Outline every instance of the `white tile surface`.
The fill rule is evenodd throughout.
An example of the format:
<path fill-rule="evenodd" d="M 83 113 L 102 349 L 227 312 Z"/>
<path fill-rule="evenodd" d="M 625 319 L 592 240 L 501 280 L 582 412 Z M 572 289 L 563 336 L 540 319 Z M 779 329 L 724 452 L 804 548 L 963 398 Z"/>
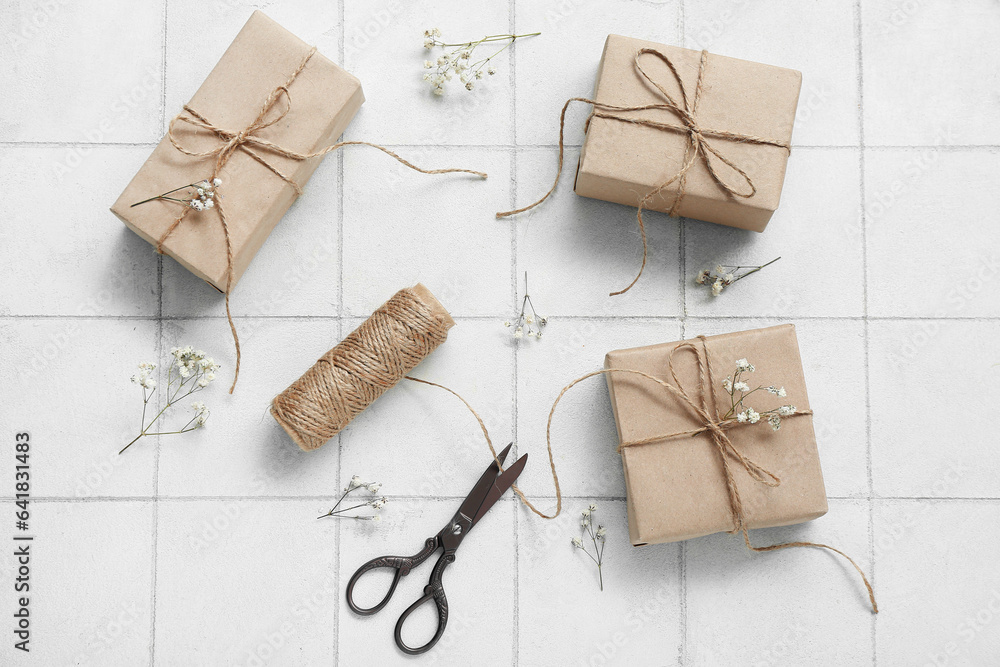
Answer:
<path fill-rule="evenodd" d="M 1 607 L 6 618 L 12 619 L 16 610 L 15 579 L 20 576 L 32 595 L 28 607 L 32 635 L 28 655 L 14 649 L 12 638 L 0 647 L 0 660 L 6 665 L 26 664 L 25 658 L 37 664 L 123 667 L 148 662 L 152 620 L 152 543 L 154 507 L 152 502 L 58 502 L 35 503 L 32 507 L 31 531 L 36 539 L 31 542 L 9 542 L 0 561 L 0 572 L 10 587 Z M 26 583 L 13 553 L 25 544 L 29 545 L 29 570 Z"/>
<path fill-rule="evenodd" d="M 793 149 L 781 205 L 763 233 L 735 229 L 698 221 L 686 222 L 685 266 L 690 276 L 687 283 L 687 309 L 691 315 L 760 317 L 861 316 L 864 308 L 863 251 L 856 229 L 861 217 L 857 149 Z M 730 265 L 761 265 L 777 257 L 781 260 L 731 287 L 731 298 L 713 297 L 707 288 L 693 285 L 692 280 L 700 269 L 713 269 L 719 263 Z"/>
<path fill-rule="evenodd" d="M 427 169 L 465 168 L 488 173 L 489 179 L 463 173 L 431 175 L 417 173 L 378 151 L 360 145 L 346 148 L 344 191 L 344 297 L 346 313 L 364 317 L 399 289 L 423 281 L 432 291 L 447 290 L 439 299 L 455 315 L 480 315 L 496 313 L 496 304 L 510 295 L 511 244 L 509 224 L 495 219 L 495 211 L 509 207 L 510 157 L 506 151 L 443 149 L 431 147 L 400 149 L 403 157 Z"/>
<path fill-rule="evenodd" d="M 744 546 L 742 537 L 723 533 L 694 540 L 686 544 L 687 620 L 689 665 L 733 664 L 744 660 L 751 664 L 828 665 L 866 665 L 871 659 L 871 614 L 866 589 L 853 567 L 839 556 L 818 548 L 791 548 L 769 553 L 752 553 Z M 849 555 L 867 572 L 871 571 L 868 555 L 868 509 L 865 501 L 831 501 L 829 514 L 812 522 L 790 527 L 752 531 L 751 540 L 756 547 L 791 541 L 806 541 L 832 544 Z M 720 641 L 719 628 L 727 628 L 732 641 Z"/>
<path fill-rule="evenodd" d="M 874 514 L 875 532 L 878 537 L 876 574 L 884 610 L 876 622 L 877 658 L 879 664 L 934 664 L 975 665 L 992 663 L 1000 653 L 1000 625 L 996 622 L 1000 609 L 1000 576 L 993 564 L 992 556 L 1000 546 L 996 532 L 985 528 L 996 524 L 1000 516 L 1000 505 L 996 502 L 883 500 L 878 502 Z"/>
<path fill-rule="evenodd" d="M 33 496 L 72 498 L 148 496 L 154 493 L 156 437 L 140 439 L 123 457 L 117 452 L 139 433 L 143 390 L 128 381 L 138 363 L 155 358 L 157 328 L 155 321 L 76 318 L 16 319 L 0 322 L 4 351 L 0 366 L 5 381 L 0 386 L 0 399 L 10 417 L 11 428 L 28 432 L 37 443 L 30 463 L 38 473 L 32 479 Z M 15 463 L 11 454 L 0 465 L 9 480 L 13 478 Z M 13 486 L 3 486 L 3 495 L 13 496 Z M 74 377 L 72 389 L 66 387 L 65 377 Z"/>
<path fill-rule="evenodd" d="M 1000 138 L 1000 99 L 995 93 L 1000 76 L 994 66 L 1000 47 L 994 37 L 1000 27 L 1000 17 L 995 4 L 987 0 L 977 0 L 957 6 L 944 0 L 896 4 L 866 0 L 861 3 L 864 64 L 864 96 L 865 144 L 873 145 L 997 144 Z M 947 139 L 957 134 L 957 141 Z"/>
<path fill-rule="evenodd" d="M 1000 332 L 1000 321 L 973 321 L 901 320 L 871 324 L 870 347 L 872 467 L 875 493 L 884 496 L 947 497 L 997 497 L 1000 493 L 1000 481 L 997 476 L 996 439 L 991 435 L 990 414 L 1000 395 L 1000 372 L 993 343 Z M 932 414 L 923 412 L 919 406 L 933 406 Z M 961 415 L 957 420 L 944 415 Z"/>
<path fill-rule="evenodd" d="M 545 420 L 558 390 L 614 348 L 786 322 L 797 324 L 830 502 L 830 514 L 810 524 L 757 532 L 754 542 L 808 538 L 841 548 L 872 573 L 883 611 L 872 618 L 854 572 L 834 555 L 803 549 L 749 555 L 736 535 L 718 535 L 678 545 L 627 547 L 623 481 L 604 381 L 594 377 L 565 396 L 552 428 L 566 514 L 545 523 L 507 496 L 477 528 L 444 578 L 453 613 L 446 637 L 422 664 L 640 664 L 990 664 L 1000 652 L 995 562 L 999 458 L 992 423 L 998 396 L 1000 312 L 995 202 L 1000 109 L 995 62 L 1000 10 L 989 0 L 845 4 L 820 0 L 790 11 L 778 2 L 650 0 L 508 0 L 474 7 L 462 2 L 221 2 L 68 2 L 15 3 L 0 15 L 0 81 L 7 96 L 0 117 L 0 171 L 8 203 L 0 235 L 0 397 L 9 431 L 30 431 L 37 613 L 31 664 L 155 665 L 403 663 L 391 640 L 395 617 L 425 583 L 430 565 L 409 576 L 386 613 L 363 619 L 347 610 L 343 590 L 353 569 L 376 554 L 413 551 L 448 518 L 489 459 L 483 436 L 463 404 L 440 389 L 407 383 L 393 389 L 321 450 L 302 453 L 267 414 L 268 402 L 396 290 L 422 280 L 457 317 L 448 339 L 414 374 L 459 391 L 482 416 L 497 447 L 512 441 L 530 457 L 521 485 L 543 511 L 555 506 L 545 455 Z M 227 395 L 235 357 L 220 297 L 127 230 L 107 209 L 254 8 L 260 8 L 361 78 L 367 99 L 346 138 L 384 143 L 421 166 L 482 168 L 490 179 L 414 174 L 373 150 L 355 146 L 327 158 L 232 294 L 244 356 L 239 386 Z M 610 31 L 801 69 L 803 89 L 782 203 L 764 235 L 649 214 L 650 257 L 643 279 L 624 297 L 606 295 L 630 282 L 641 258 L 634 209 L 575 196 L 570 183 L 586 109 L 568 114 L 567 174 L 552 198 L 530 214 L 498 221 L 494 212 L 527 204 L 546 191 L 554 175 L 559 111 L 566 97 L 590 94 L 603 42 Z M 133 434 L 141 399 L 128 379 L 137 363 L 188 341 L 223 363 L 218 383 L 202 396 L 213 412 L 205 431 L 141 442 L 120 458 L 116 452 Z M 449 38 L 541 30 L 497 58 L 498 74 L 470 93 L 455 87 L 436 99 L 422 80 L 422 30 L 435 25 Z M 315 520 L 353 473 L 381 480 L 390 499 L 382 524 Z M 591 563 L 569 545 L 581 507 L 594 499 L 609 530 L 605 592 L 598 592 Z M 692 283 L 698 269 L 729 261 L 759 263 L 780 255 L 782 260 L 714 299 Z M 537 311 L 551 317 L 544 340 L 515 343 L 501 321 L 516 315 L 526 271 Z M 14 508 L 10 448 L 0 458 L 0 498 Z M 0 664 L 27 664 L 7 643 L 0 647 Z M 13 572 L 12 550 L 4 549 L 3 575 Z"/>
<path fill-rule="evenodd" d="M 276 665 L 327 664 L 333 660 L 335 643 L 330 629 L 335 625 L 340 591 L 336 584 L 337 526 L 317 522 L 314 517 L 318 506 L 313 501 L 165 501 L 160 503 L 157 533 L 157 637 L 156 664 L 165 665 L 270 664 Z M 250 553 L 255 554 L 253 569 L 233 568 Z M 220 623 L 204 623 L 207 618 L 226 620 Z"/>
<path fill-rule="evenodd" d="M 677 664 L 681 640 L 681 582 L 679 545 L 654 545 L 633 549 L 628 539 L 624 501 L 597 501 L 598 511 L 591 516 L 597 524 L 611 524 L 604 544 L 602 566 L 603 592 L 595 563 L 570 542 L 579 536 L 592 556 L 596 547 L 580 525 L 581 511 L 589 506 L 590 499 L 569 499 L 564 514 L 554 521 L 544 523 L 530 519 L 519 520 L 519 584 L 521 599 L 533 599 L 534 603 L 519 608 L 519 665 L 583 664 Z M 554 624 L 562 626 L 560 642 L 551 641 Z"/>
<path fill-rule="evenodd" d="M 1000 153 L 978 149 L 955 151 L 931 148 L 872 150 L 866 154 L 866 217 L 868 245 L 869 312 L 874 315 L 949 318 L 1000 316 L 1000 245 L 992 225 L 983 223 L 995 214 L 997 187 L 992 175 L 1000 164 Z M 962 202 L 961 208 L 953 211 L 943 210 L 927 197 L 928 189 L 949 192 L 949 197 Z M 946 242 L 941 236 L 943 224 L 952 238 L 961 239 L 960 243 Z"/>
<path fill-rule="evenodd" d="M 775 0 L 760 2 L 734 2 L 730 0 L 712 0 L 708 2 L 685 2 L 685 47 L 695 49 L 704 49 L 714 53 L 803 71 L 803 81 L 793 134 L 793 145 L 857 145 L 859 135 L 857 64 L 854 11 L 838 0 L 826 0 L 810 3 L 808 12 L 788 11 L 788 4 Z"/>
<path fill-rule="evenodd" d="M 453 145 L 509 144 L 513 141 L 511 105 L 512 93 L 505 74 L 509 67 L 509 51 L 496 58 L 499 74 L 481 83 L 474 95 L 463 89 L 457 79 L 451 81 L 444 96 L 434 96 L 428 83 L 422 80 L 424 60 L 444 53 L 440 47 L 428 51 L 423 48 L 423 31 L 435 27 L 441 28 L 443 40 L 456 43 L 479 39 L 489 34 L 508 33 L 510 28 L 509 11 L 506 3 L 485 3 L 472 12 L 462 0 L 439 0 L 431 8 L 392 0 L 380 0 L 373 3 L 344 3 L 345 28 L 344 61 L 346 68 L 361 80 L 367 101 L 344 136 L 350 138 L 390 144 Z M 489 50 L 475 50 L 476 57 L 485 57 Z"/>
<path fill-rule="evenodd" d="M 121 0 L 93 3 L 54 2 L 9 4 L 0 18 L 0 33 L 4 34 L 3 57 L 5 65 L 0 71 L 0 84 L 6 92 L 4 109 L 0 113 L 0 141 L 51 141 L 92 144 L 99 143 L 149 142 L 158 140 L 162 110 L 164 14 L 165 1 L 137 3 Z"/>
<path fill-rule="evenodd" d="M 577 196 L 572 191 L 578 151 L 570 148 L 566 156 L 566 164 L 557 190 L 544 204 L 522 215 L 498 220 L 500 224 L 513 226 L 517 237 L 517 273 L 519 288 L 523 293 L 523 275 L 527 271 L 532 301 L 547 315 L 606 316 L 619 315 L 674 316 L 681 315 L 679 235 L 678 220 L 656 212 L 643 213 L 648 245 L 647 263 L 639 282 L 624 294 L 610 297 L 609 292 L 625 289 L 637 275 L 642 262 L 642 243 L 635 208 Z M 517 156 L 517 206 L 522 207 L 535 201 L 547 191 L 556 172 L 557 154 L 555 149 L 522 149 Z"/>
<path fill-rule="evenodd" d="M 5 269 L 15 281 L 0 295 L 0 313 L 7 315 L 152 316 L 157 314 L 158 258 L 153 247 L 130 230 L 107 210 L 149 152 L 145 147 L 117 146 L 12 146 L 0 147 L 0 178 L 8 190 L 33 205 L 9 207 L 0 230 L 0 242 L 5 250 Z M 62 220 L 70 210 L 69 225 L 40 224 L 41 220 Z M 67 273 L 75 279 L 66 280 Z"/>

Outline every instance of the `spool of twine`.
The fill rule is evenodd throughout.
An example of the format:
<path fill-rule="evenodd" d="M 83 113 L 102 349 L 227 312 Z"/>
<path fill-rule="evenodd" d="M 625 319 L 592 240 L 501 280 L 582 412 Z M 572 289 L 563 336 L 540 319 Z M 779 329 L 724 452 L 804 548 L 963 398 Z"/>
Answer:
<path fill-rule="evenodd" d="M 455 323 L 446 310 L 425 286 L 419 284 L 400 290 L 339 344 L 325 354 L 305 373 L 272 401 L 270 413 L 302 450 L 309 451 L 317 449 L 348 425 L 351 420 L 402 379 L 447 338 L 447 332 Z"/>

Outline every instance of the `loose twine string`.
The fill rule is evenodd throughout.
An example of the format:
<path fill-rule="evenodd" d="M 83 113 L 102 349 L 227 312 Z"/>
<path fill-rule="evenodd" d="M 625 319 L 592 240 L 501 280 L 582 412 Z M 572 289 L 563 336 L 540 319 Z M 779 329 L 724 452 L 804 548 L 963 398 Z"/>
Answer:
<path fill-rule="evenodd" d="M 728 430 L 749 424 L 732 418 L 722 419 L 715 404 L 713 370 L 709 359 L 706 337 L 698 336 L 701 348 L 690 342 L 685 342 L 673 349 L 668 357 L 668 369 L 673 383 L 671 383 L 639 370 L 613 368 L 590 372 L 574 380 L 563 388 L 554 402 L 549 414 L 546 432 L 547 444 L 551 452 L 551 425 L 556 408 L 563 397 L 572 387 L 591 377 L 615 373 L 631 374 L 653 381 L 681 401 L 703 425 L 695 429 L 619 443 L 617 450 L 621 454 L 625 448 L 645 445 L 670 439 L 709 433 L 716 447 L 723 469 L 734 527 L 728 533 L 741 532 L 747 549 L 756 552 L 764 552 L 796 547 L 810 547 L 826 549 L 844 557 L 859 574 L 866 587 L 873 613 L 879 612 L 871 584 L 857 563 L 845 553 L 834 547 L 820 543 L 796 541 L 760 547 L 754 546 L 749 539 L 746 512 L 732 469 L 733 461 L 739 464 L 754 481 L 773 487 L 780 486 L 780 478 L 748 457 L 735 445 L 727 434 Z M 682 350 L 689 350 L 696 355 L 699 378 L 699 401 L 693 399 L 678 378 L 673 365 L 674 354 Z M 798 410 L 790 416 L 813 414 L 811 410 Z M 709 407 L 708 395 L 712 396 L 712 408 Z"/>
<path fill-rule="evenodd" d="M 560 114 L 558 172 L 551 187 L 539 200 L 525 207 L 496 214 L 497 218 L 509 217 L 529 210 L 544 202 L 556 189 L 563 170 L 565 117 L 571 103 L 580 102 L 590 105 L 593 109 L 584 126 L 586 132 L 593 118 L 602 118 L 665 131 L 683 133 L 688 137 L 680 169 L 642 197 L 637 205 L 637 215 L 643 250 L 642 261 L 638 273 L 629 285 L 621 290 L 611 292 L 610 296 L 625 294 L 639 280 L 647 263 L 648 245 L 643 216 L 643 212 L 649 203 L 675 182 L 677 187 L 667 215 L 676 216 L 686 191 L 686 180 L 689 171 L 701 158 L 716 185 L 731 196 L 747 199 L 756 195 L 756 186 L 748 173 L 723 155 L 707 138 L 713 138 L 742 143 L 783 147 L 790 155 L 791 147 L 788 142 L 739 133 L 702 127 L 697 119 L 698 108 L 703 94 L 703 83 L 708 61 L 708 52 L 702 49 L 694 97 L 690 102 L 681 78 L 673 62 L 657 49 L 643 48 L 637 51 L 633 61 L 635 69 L 645 82 L 654 87 L 664 99 L 664 103 L 633 106 L 612 105 L 581 97 L 570 98 L 564 105 Z M 658 59 L 668 67 L 680 91 L 680 103 L 642 67 L 641 57 L 648 54 Z M 650 111 L 663 110 L 675 114 L 682 123 L 675 124 L 619 115 L 624 112 Z M 732 186 L 719 175 L 710 156 L 713 156 L 739 175 L 748 190 Z"/>
<path fill-rule="evenodd" d="M 407 374 L 447 338 L 448 325 L 408 287 L 400 291 L 378 309 L 357 329 L 317 361 L 315 365 L 272 401 L 271 413 L 303 450 L 313 450 L 320 447 L 390 388 L 404 379 L 444 390 L 459 399 L 476 419 L 494 459 L 500 465 L 495 448 L 482 418 L 466 399 L 452 389 L 430 381 L 412 377 Z M 511 488 L 531 511 L 544 518 L 555 518 L 561 512 L 561 492 L 550 445 L 548 455 L 557 497 L 555 514 L 547 515 L 536 508 L 516 485 Z"/>
<path fill-rule="evenodd" d="M 502 470 L 495 448 L 483 419 L 465 398 L 447 386 L 407 375 L 447 338 L 448 324 L 410 288 L 398 292 L 289 387 L 272 400 L 271 413 L 303 450 L 313 450 L 323 445 L 380 396 L 403 379 L 441 389 L 455 396 L 471 413 L 480 427 L 492 456 Z M 615 373 L 634 374 L 654 382 L 682 401 L 702 424 L 699 428 L 619 443 L 618 451 L 669 439 L 710 433 L 718 451 L 723 468 L 734 526 L 730 533 L 741 532 L 748 549 L 757 552 L 771 551 L 793 547 L 813 547 L 827 549 L 842 556 L 856 569 L 866 586 L 873 611 L 878 611 L 872 587 L 863 571 L 847 554 L 829 545 L 800 541 L 757 547 L 750 543 L 745 509 L 732 469 L 732 460 L 743 467 L 753 480 L 771 487 L 780 486 L 780 478 L 745 455 L 728 436 L 727 431 L 743 424 L 732 418 L 720 419 L 713 392 L 704 389 L 715 385 L 705 337 L 699 336 L 702 350 L 687 341 L 671 351 L 667 364 L 673 384 L 641 371 L 625 369 L 605 369 L 588 373 L 572 381 L 561 390 L 550 409 L 546 429 L 546 447 L 557 500 L 556 510 L 551 515 L 540 511 L 515 484 L 512 489 L 526 507 L 542 518 L 553 519 L 561 513 L 561 490 L 555 466 L 551 438 L 552 421 L 558 404 L 572 387 L 594 376 Z M 690 350 L 696 355 L 699 375 L 699 401 L 692 398 L 677 376 L 673 363 L 674 355 L 681 350 Z M 811 410 L 800 410 L 789 416 L 813 414 Z"/>
<path fill-rule="evenodd" d="M 316 152 L 304 153 L 288 149 L 258 136 L 259 132 L 283 119 L 291 109 L 291 98 L 288 90 L 316 52 L 313 46 L 284 84 L 278 86 L 269 94 L 256 118 L 244 129 L 236 132 L 218 127 L 188 105 L 183 106 L 183 111 L 171 120 L 168 130 L 169 142 L 181 153 L 198 158 L 217 157 L 209 182 L 219 176 L 223 167 L 237 151 L 242 151 L 293 188 L 297 197 L 302 194 L 302 187 L 293 179 L 268 162 L 256 149 L 299 161 L 322 156 L 345 146 L 362 145 L 378 149 L 412 170 L 427 174 L 468 173 L 487 179 L 487 173 L 466 169 L 452 168 L 428 170 L 414 165 L 386 147 L 363 141 L 344 141 L 333 144 Z M 221 200 L 216 200 L 214 207 L 218 212 L 226 243 L 227 279 L 225 294 L 226 313 L 236 349 L 236 367 L 230 393 L 234 390 L 239 374 L 241 356 L 240 343 L 230 310 L 230 294 L 234 277 L 233 254 L 229 225 Z M 214 134 L 224 143 L 209 151 L 195 151 L 185 148 L 173 132 L 179 121 Z M 157 241 L 156 251 L 163 255 L 163 244 L 193 209 L 186 207 Z M 276 117 L 267 119 L 270 112 L 279 101 L 284 101 L 284 106 Z"/>

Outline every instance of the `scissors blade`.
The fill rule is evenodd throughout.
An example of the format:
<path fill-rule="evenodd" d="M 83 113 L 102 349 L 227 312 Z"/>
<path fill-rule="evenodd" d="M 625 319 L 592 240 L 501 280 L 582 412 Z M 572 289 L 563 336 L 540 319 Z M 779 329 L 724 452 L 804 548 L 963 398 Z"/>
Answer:
<path fill-rule="evenodd" d="M 497 460 L 502 464 L 506 458 L 513 443 L 511 443 L 503 450 L 498 454 L 496 459 L 490 464 L 460 507 L 458 512 L 471 519 L 483 503 L 485 498 L 496 480 L 499 469 L 497 464 Z"/>
<path fill-rule="evenodd" d="M 528 454 L 526 454 L 521 457 L 499 476 L 495 478 L 494 483 L 487 494 L 472 521 L 473 527 L 515 481 L 523 469 L 526 463 Z"/>

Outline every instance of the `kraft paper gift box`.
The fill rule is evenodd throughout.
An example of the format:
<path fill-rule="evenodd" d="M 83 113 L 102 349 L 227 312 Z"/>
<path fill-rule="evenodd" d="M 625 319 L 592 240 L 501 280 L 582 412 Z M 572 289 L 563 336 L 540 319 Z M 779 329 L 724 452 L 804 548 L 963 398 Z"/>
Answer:
<path fill-rule="evenodd" d="M 286 83 L 312 48 L 261 12 L 255 11 L 187 105 L 215 127 L 237 134 L 255 121 L 271 91 Z M 287 98 L 279 99 L 265 118 L 265 123 L 277 119 L 287 107 L 287 113 L 274 123 L 254 132 L 254 136 L 300 154 L 313 153 L 329 145 L 342 134 L 364 101 L 360 81 L 317 52 L 288 86 Z M 233 286 L 237 282 L 274 227 L 297 197 L 296 189 L 244 151 L 238 148 L 220 171 L 219 203 L 225 207 L 233 254 Z M 159 200 L 132 207 L 135 203 L 183 185 L 200 181 L 212 175 L 217 156 L 195 157 L 180 152 L 165 135 L 111 209 L 128 227 L 155 246 L 183 209 L 182 204 Z M 227 291 L 228 267 L 225 236 L 216 210 L 191 211 L 166 239 L 162 250 L 196 275 L 222 291 Z M 298 160 L 248 143 L 248 147 L 270 165 L 302 187 L 323 158 Z M 187 150 L 204 153 L 227 143 L 212 131 L 181 122 L 175 124 L 174 135 Z"/>
<path fill-rule="evenodd" d="M 700 429 L 704 424 L 686 404 L 654 381 L 629 373 L 607 373 L 607 380 L 620 442 L 631 442 L 653 438 L 655 442 L 620 448 L 626 484 L 630 540 L 635 545 L 678 541 L 734 529 L 734 521 L 719 451 L 708 432 L 659 438 Z M 774 431 L 765 420 L 755 424 L 737 424 L 725 432 L 742 453 L 781 480 L 774 488 L 752 479 L 746 470 L 731 458 L 731 469 L 743 503 L 748 529 L 790 525 L 815 519 L 828 512 L 827 500 L 810 413 L 783 417 L 780 430 Z M 760 390 L 747 399 L 747 404 L 760 411 L 791 403 L 800 411 L 810 410 L 794 326 L 790 324 L 687 341 L 710 362 L 714 387 L 701 379 L 695 354 L 688 348 L 674 354 L 674 368 L 681 385 L 696 402 L 704 390 L 707 402 L 714 397 L 719 415 L 724 415 L 732 402 L 721 381 L 733 376 L 738 359 L 748 359 L 757 369 L 746 378 L 751 387 L 783 384 L 787 394 L 784 399 Z M 605 368 L 641 370 L 664 381 L 673 382 L 667 366 L 671 351 L 686 341 L 613 351 L 606 355 Z"/>
<path fill-rule="evenodd" d="M 757 192 L 747 199 L 729 194 L 713 178 L 703 158 L 706 154 L 722 180 L 741 193 L 751 192 L 747 182 L 735 171 L 711 153 L 698 154 L 683 181 L 683 195 L 674 214 L 758 232 L 763 231 L 779 203 L 789 151 L 782 147 L 745 141 L 748 136 L 790 145 L 802 74 L 793 70 L 708 53 L 702 79 L 702 91 L 695 110 L 694 98 L 701 65 L 701 52 L 617 35 L 608 35 L 600 62 L 593 99 L 602 104 L 630 107 L 665 103 L 664 95 L 635 68 L 639 49 L 654 49 L 668 58 L 675 66 L 687 96 L 687 106 L 708 143 L 735 166 L 744 171 Z M 690 133 L 634 124 L 606 116 L 683 126 L 680 115 L 668 109 L 614 112 L 598 108 L 590 120 L 578 164 L 574 191 L 583 196 L 634 206 L 645 196 L 681 170 L 690 141 Z M 654 83 L 663 87 L 681 107 L 685 105 L 676 79 L 666 64 L 654 55 L 642 54 L 639 61 Z M 680 178 L 646 204 L 645 208 L 669 213 L 677 196 Z M 734 133 L 741 138 L 712 137 L 712 132 Z"/>

